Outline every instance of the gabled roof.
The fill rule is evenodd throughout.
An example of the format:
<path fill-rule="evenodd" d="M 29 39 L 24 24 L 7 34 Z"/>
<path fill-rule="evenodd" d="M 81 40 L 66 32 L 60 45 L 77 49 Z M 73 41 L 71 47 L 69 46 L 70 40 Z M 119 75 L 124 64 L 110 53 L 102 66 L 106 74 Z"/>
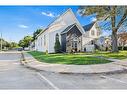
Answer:
<path fill-rule="evenodd" d="M 65 15 L 69 11 L 74 15 L 75 18 L 76 18 L 76 20 L 79 24 L 80 25 L 79 27 L 82 28 L 80 30 L 84 31 L 83 27 L 81 25 L 77 18 L 75 17 L 75 14 L 73 13 L 72 9 L 70 8 L 65 12 L 61 14 L 60 16 L 59 16 L 49 24 L 46 29 L 45 28 L 44 31 L 37 35 L 36 38 L 41 35 L 43 33 L 52 26 L 52 24 L 54 24 L 56 20 Z M 81 27 L 80 26 L 81 26 Z"/>
<path fill-rule="evenodd" d="M 89 31 L 93 26 L 95 23 L 96 22 L 93 22 L 87 25 L 83 26 L 83 28 L 85 31 Z"/>
<path fill-rule="evenodd" d="M 75 24 L 70 25 L 64 30 L 60 33 L 62 34 L 66 33 L 75 26 L 80 30 L 77 24 L 78 23 L 73 23 Z M 81 30 L 80 32 L 82 33 Z"/>
<path fill-rule="evenodd" d="M 63 13 L 55 19 L 48 25 L 46 29 L 45 28 L 42 33 L 41 31 L 36 37 L 36 38 L 46 31 L 55 21 L 65 14 L 69 11 L 72 11 L 70 7 L 66 12 Z"/>
<path fill-rule="evenodd" d="M 71 24 L 73 25 L 69 25 L 65 30 L 60 33 L 62 34 L 67 33 L 69 30 L 75 26 L 75 24 Z"/>

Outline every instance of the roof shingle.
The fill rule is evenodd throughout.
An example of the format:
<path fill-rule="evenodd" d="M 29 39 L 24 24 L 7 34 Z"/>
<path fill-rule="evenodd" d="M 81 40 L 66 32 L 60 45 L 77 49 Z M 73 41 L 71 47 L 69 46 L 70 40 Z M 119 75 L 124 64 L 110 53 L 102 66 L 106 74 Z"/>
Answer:
<path fill-rule="evenodd" d="M 96 22 L 93 22 L 87 25 L 83 26 L 83 28 L 85 31 L 89 31 L 93 26 L 95 23 Z"/>

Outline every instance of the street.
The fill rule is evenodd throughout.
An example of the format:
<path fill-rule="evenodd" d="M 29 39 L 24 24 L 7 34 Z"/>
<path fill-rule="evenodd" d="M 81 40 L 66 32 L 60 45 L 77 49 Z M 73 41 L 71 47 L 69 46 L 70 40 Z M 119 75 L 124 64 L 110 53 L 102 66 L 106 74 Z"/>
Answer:
<path fill-rule="evenodd" d="M 61 89 L 92 89 L 127 89 L 127 75 L 126 73 L 114 74 L 110 74 L 106 75 L 102 74 L 93 74 L 89 75 L 81 74 L 64 74 L 54 73 L 42 71 L 36 71 L 25 67 L 20 64 L 21 53 L 17 52 L 6 52 L 4 53 L 0 53 L 0 89 L 54 89 L 58 90 Z"/>

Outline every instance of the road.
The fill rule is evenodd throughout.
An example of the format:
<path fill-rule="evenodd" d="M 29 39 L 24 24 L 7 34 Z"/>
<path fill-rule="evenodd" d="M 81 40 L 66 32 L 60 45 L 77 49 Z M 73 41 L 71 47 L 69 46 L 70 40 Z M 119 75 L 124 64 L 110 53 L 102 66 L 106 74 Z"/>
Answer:
<path fill-rule="evenodd" d="M 47 72 L 41 71 L 41 72 L 33 70 L 32 70 L 21 65 L 20 62 L 21 54 L 17 52 L 9 52 L 5 53 L 0 53 L 0 89 L 45 89 L 57 89 L 55 90 L 64 89 L 127 89 L 127 75 L 126 73 L 116 74 L 110 74 L 106 75 L 100 74 L 87 75 L 79 74 L 63 74 Z"/>

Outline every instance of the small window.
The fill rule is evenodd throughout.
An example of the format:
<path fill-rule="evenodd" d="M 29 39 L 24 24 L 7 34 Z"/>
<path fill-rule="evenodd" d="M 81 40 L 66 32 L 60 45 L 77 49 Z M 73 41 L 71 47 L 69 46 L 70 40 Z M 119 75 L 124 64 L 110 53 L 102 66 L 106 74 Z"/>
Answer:
<path fill-rule="evenodd" d="M 91 40 L 91 44 L 93 45 L 94 44 L 94 40 Z"/>
<path fill-rule="evenodd" d="M 97 32 L 97 36 L 101 35 L 100 34 L 100 32 Z"/>
<path fill-rule="evenodd" d="M 91 30 L 91 35 L 94 36 L 95 35 L 95 31 L 93 30 Z"/>
<path fill-rule="evenodd" d="M 41 47 L 42 45 L 42 37 L 41 39 Z"/>
<path fill-rule="evenodd" d="M 74 47 L 73 42 L 72 40 L 72 49 Z"/>

